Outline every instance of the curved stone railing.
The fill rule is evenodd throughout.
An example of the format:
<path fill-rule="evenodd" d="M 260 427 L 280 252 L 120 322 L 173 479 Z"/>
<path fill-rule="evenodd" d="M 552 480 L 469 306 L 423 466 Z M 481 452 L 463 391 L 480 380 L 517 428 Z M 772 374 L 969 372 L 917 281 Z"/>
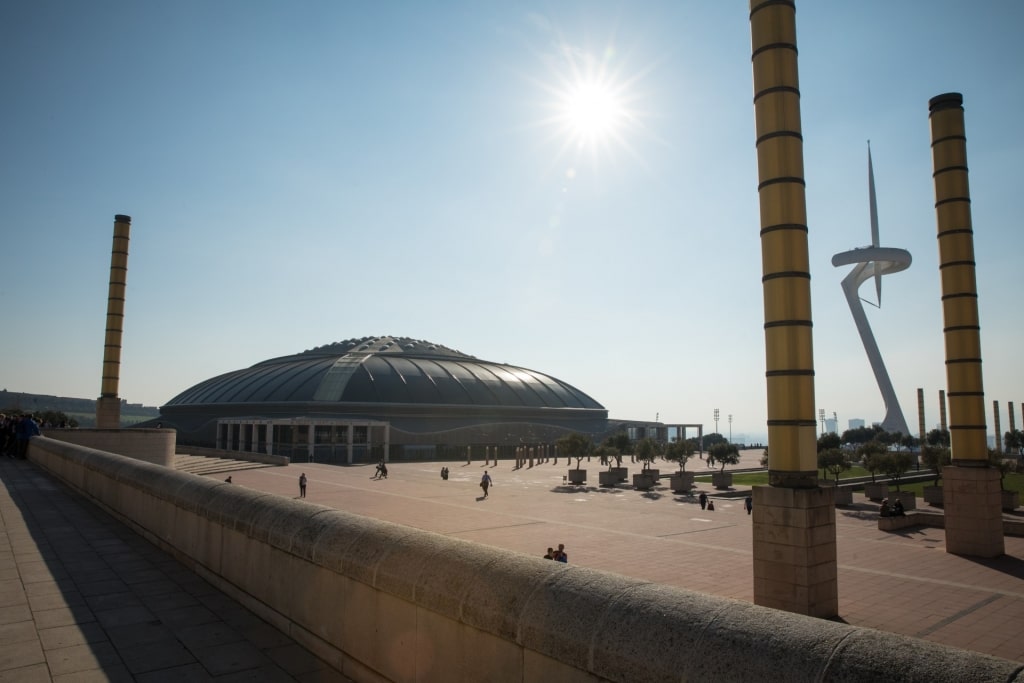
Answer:
<path fill-rule="evenodd" d="M 103 452 L 39 437 L 32 440 L 29 458 L 125 522 L 356 681 L 728 681 L 777 680 L 798 681 L 1024 681 L 1021 664 L 901 636 L 806 617 L 570 565 L 564 565 L 187 474 Z"/>

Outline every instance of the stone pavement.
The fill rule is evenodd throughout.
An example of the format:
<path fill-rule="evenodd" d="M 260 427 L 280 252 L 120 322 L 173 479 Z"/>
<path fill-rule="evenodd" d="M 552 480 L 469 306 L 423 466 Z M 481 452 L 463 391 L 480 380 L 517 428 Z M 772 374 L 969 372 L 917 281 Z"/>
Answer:
<path fill-rule="evenodd" d="M 346 678 L 213 587 L 112 517 L 70 492 L 30 462 L 0 457 L 0 614 L 0 682 L 69 681 L 303 681 L 346 682 Z"/>
<path fill-rule="evenodd" d="M 743 496 L 715 498 L 716 511 L 702 511 L 695 496 L 676 495 L 665 485 L 644 494 L 624 485 L 610 490 L 594 486 L 600 466 L 596 461 L 581 465 L 588 470 L 588 487 L 570 487 L 562 483 L 568 468 L 564 457 L 558 464 L 546 463 L 513 471 L 511 461 L 485 467 L 482 462 L 390 463 L 388 480 L 375 480 L 373 465 L 344 467 L 306 463 L 237 473 L 233 483 L 297 498 L 300 471 L 309 477 L 307 501 L 541 557 L 548 547 L 564 542 L 570 562 L 705 593 L 753 601 L 752 519 L 743 511 Z M 889 631 L 1024 662 L 1024 537 L 1005 537 L 1006 556 L 992 560 L 965 558 L 945 553 L 943 529 L 914 527 L 895 533 L 877 530 L 877 506 L 856 493 L 854 507 L 837 508 L 837 538 L 840 618 L 847 623 Z M 485 468 L 495 480 L 488 499 L 483 499 L 478 483 Z M 739 467 L 756 465 L 762 451 L 746 451 Z M 700 474 L 710 471 L 696 457 L 686 468 Z M 442 464 L 451 468 L 448 482 L 439 478 Z M 715 497 L 709 483 L 697 486 Z M 633 473 L 640 465 L 626 462 Z"/>

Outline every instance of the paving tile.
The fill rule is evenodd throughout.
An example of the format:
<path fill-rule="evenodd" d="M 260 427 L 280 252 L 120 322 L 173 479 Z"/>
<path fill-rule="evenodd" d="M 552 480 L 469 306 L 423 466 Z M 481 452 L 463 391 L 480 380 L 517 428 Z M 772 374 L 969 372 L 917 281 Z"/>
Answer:
<path fill-rule="evenodd" d="M 7 645 L 15 644 L 28 641 L 35 641 L 39 639 L 34 621 L 23 621 L 10 624 L 0 625 L 0 643 Z"/>
<path fill-rule="evenodd" d="M 44 650 L 56 649 L 66 647 L 104 641 L 108 639 L 107 635 L 97 622 L 90 622 L 68 626 L 62 626 L 46 629 L 38 629 L 38 636 Z"/>
<path fill-rule="evenodd" d="M 85 672 L 92 670 L 102 670 L 108 666 L 120 666 L 122 661 L 110 642 L 100 642 L 56 648 L 45 652 L 46 660 L 53 676 Z"/>
<path fill-rule="evenodd" d="M 228 625 L 221 621 L 214 622 L 177 629 L 176 634 L 183 644 L 191 650 L 196 650 L 243 640 L 242 636 Z"/>
<path fill-rule="evenodd" d="M 49 683 L 53 680 L 50 675 L 49 669 L 45 663 L 39 663 L 19 668 L 0 670 L 0 683 Z"/>
<path fill-rule="evenodd" d="M 0 670 L 17 669 L 45 662 L 46 658 L 37 638 L 29 641 L 14 643 L 0 643 Z"/>
<path fill-rule="evenodd" d="M 50 609 L 33 612 L 33 617 L 39 629 L 43 629 L 89 622 L 95 621 L 95 617 L 87 608 L 80 606 L 78 607 L 60 608 Z"/>
<path fill-rule="evenodd" d="M 173 636 L 163 640 L 121 648 L 120 652 L 126 666 L 132 673 L 137 675 L 142 673 L 186 665 L 195 663 L 198 659 Z"/>
<path fill-rule="evenodd" d="M 184 665 L 171 667 L 138 674 L 134 679 L 139 683 L 205 683 L 216 680 L 224 680 L 219 678 L 215 679 L 198 662 Z"/>
<path fill-rule="evenodd" d="M 223 674 L 264 667 L 272 663 L 257 648 L 250 643 L 243 641 L 201 648 L 192 651 L 197 660 L 214 676 L 219 676 Z"/>

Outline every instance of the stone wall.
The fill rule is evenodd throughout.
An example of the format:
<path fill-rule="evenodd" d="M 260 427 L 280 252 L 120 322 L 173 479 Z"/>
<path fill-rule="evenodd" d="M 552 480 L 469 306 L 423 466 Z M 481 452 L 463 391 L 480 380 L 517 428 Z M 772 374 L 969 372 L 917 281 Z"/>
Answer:
<path fill-rule="evenodd" d="M 119 454 L 139 460 L 173 468 L 176 439 L 176 431 L 172 429 L 140 428 L 123 429 L 47 429 L 42 433 L 46 437 L 90 448 Z"/>
<path fill-rule="evenodd" d="M 356 681 L 520 682 L 675 681 L 897 681 L 906 680 L 1024 681 L 1020 664 L 896 635 L 793 614 L 510 552 L 184 473 L 115 455 L 41 437 L 31 440 L 29 458 L 175 556 L 192 569 Z"/>

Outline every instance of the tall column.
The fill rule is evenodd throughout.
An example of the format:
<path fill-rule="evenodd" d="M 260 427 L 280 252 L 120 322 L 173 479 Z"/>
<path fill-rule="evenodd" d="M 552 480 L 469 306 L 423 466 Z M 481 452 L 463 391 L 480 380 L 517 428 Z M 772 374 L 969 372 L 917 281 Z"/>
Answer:
<path fill-rule="evenodd" d="M 1002 445 L 1001 428 L 999 408 L 999 404 L 998 400 L 993 400 L 993 407 L 994 425 L 995 433 L 995 451 L 999 453 L 1003 451 Z"/>
<path fill-rule="evenodd" d="M 947 410 L 945 391 L 940 389 L 939 394 L 940 420 L 940 430 L 944 433 L 948 431 Z"/>
<path fill-rule="evenodd" d="M 757 604 L 820 617 L 838 615 L 834 491 L 817 485 L 816 429 L 809 264 L 794 2 L 790 0 L 751 0 L 750 12 L 763 276 L 769 454 L 769 486 L 754 487 L 753 525 L 754 600 Z"/>
<path fill-rule="evenodd" d="M 925 415 L 924 392 L 923 388 L 918 388 L 917 392 L 919 427 L 920 448 L 922 454 L 926 441 L 926 426 Z"/>
<path fill-rule="evenodd" d="M 1015 417 L 1014 410 L 1014 406 L 1013 402 L 1008 402 L 1009 431 L 1014 433 L 1016 430 Z"/>
<path fill-rule="evenodd" d="M 947 553 L 993 558 L 1004 553 L 1000 475 L 988 462 L 980 335 L 964 118 L 963 99 L 960 93 L 947 93 L 933 98 L 929 101 L 937 222 L 937 229 L 950 419 L 951 465 L 943 469 Z"/>
<path fill-rule="evenodd" d="M 129 215 L 115 215 L 110 271 L 101 392 L 96 404 L 96 427 L 103 429 L 120 429 L 120 400 L 118 396 L 120 358 L 123 327 L 128 251 L 131 219 Z"/>

